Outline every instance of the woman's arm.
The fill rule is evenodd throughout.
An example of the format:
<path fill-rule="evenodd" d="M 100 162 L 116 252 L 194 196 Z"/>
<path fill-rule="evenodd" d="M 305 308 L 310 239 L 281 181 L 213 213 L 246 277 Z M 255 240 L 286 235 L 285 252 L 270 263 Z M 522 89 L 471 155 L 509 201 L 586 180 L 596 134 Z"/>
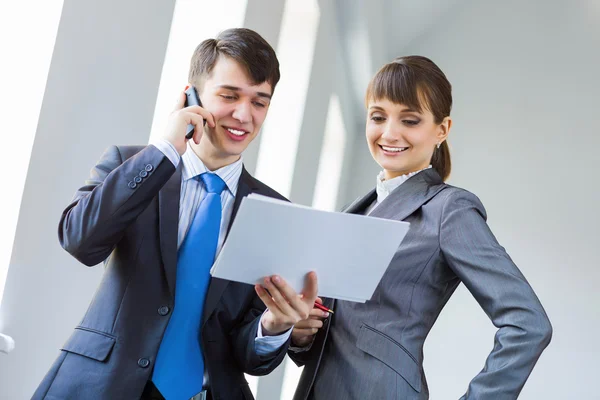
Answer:
<path fill-rule="evenodd" d="M 516 399 L 542 352 L 549 343 L 552 335 L 552 327 L 544 310 L 533 290 L 506 252 L 499 244 L 487 225 L 484 207 L 476 196 L 466 191 L 460 190 L 451 193 L 443 208 L 440 230 L 440 247 L 448 264 L 469 290 L 498 329 L 495 336 L 494 347 L 487 359 L 484 368 L 471 382 L 463 399 Z"/>

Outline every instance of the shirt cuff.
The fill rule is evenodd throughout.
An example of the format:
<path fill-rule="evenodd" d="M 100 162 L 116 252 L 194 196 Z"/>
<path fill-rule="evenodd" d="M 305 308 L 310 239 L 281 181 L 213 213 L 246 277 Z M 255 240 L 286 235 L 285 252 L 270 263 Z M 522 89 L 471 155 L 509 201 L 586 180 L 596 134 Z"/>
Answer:
<path fill-rule="evenodd" d="M 291 345 L 287 348 L 291 351 L 295 353 L 299 353 L 308 351 L 311 349 L 314 342 L 314 337 L 316 336 L 313 336 L 313 341 L 312 341 L 307 345 L 303 347 L 299 347 Z"/>
<path fill-rule="evenodd" d="M 257 336 L 255 339 L 255 347 L 256 353 L 260 356 L 266 356 L 271 355 L 277 352 L 288 340 L 292 333 L 293 327 L 286 331 L 278 335 L 274 336 L 263 336 L 262 327 L 262 316 L 261 316 L 258 327 L 257 332 Z"/>
<path fill-rule="evenodd" d="M 177 168 L 181 158 L 174 146 L 168 140 L 164 139 L 158 139 L 149 143 L 154 146 L 160 151 L 171 161 L 175 168 Z"/>

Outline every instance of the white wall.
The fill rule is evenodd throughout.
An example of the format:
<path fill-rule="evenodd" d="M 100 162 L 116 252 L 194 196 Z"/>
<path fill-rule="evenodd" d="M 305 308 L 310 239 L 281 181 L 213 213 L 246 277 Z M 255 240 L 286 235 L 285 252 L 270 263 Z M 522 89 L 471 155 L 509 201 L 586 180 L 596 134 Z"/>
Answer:
<path fill-rule="evenodd" d="M 2 319 L 2 332 L 13 337 L 16 342 L 15 350 L 8 355 L 0 354 L 0 399 L 19 400 L 30 398 L 63 344 L 87 308 L 102 272 L 102 267 L 88 268 L 80 264 L 60 248 L 57 238 L 57 225 L 61 213 L 70 198 L 87 177 L 87 172 L 109 144 L 145 143 L 148 139 L 161 71 L 171 23 L 174 1 L 151 0 L 140 7 L 132 2 L 79 0 L 65 0 L 29 165 L 0 315 Z"/>
<path fill-rule="evenodd" d="M 487 208 L 492 229 L 534 288 L 546 309 L 554 327 L 554 339 L 539 361 L 521 395 L 521 399 L 598 399 L 595 382 L 599 376 L 597 339 L 600 328 L 600 292 L 596 289 L 600 278 L 600 267 L 597 256 L 600 194 L 596 177 L 600 136 L 597 119 L 600 106 L 600 6 L 597 1 L 533 0 L 525 2 L 510 0 L 505 2 L 473 1 L 444 15 L 428 32 L 399 51 L 390 44 L 389 60 L 398 55 L 419 54 L 430 57 L 445 71 L 454 87 L 454 126 L 450 138 L 454 167 L 450 183 L 471 190 L 479 196 Z M 469 293 L 462 285 L 441 314 L 425 345 L 425 367 L 432 399 L 458 398 L 466 389 L 469 381 L 482 367 L 492 346 L 495 329 Z M 350 187 L 373 187 L 375 168 L 361 136 L 356 147 L 356 179 Z"/>

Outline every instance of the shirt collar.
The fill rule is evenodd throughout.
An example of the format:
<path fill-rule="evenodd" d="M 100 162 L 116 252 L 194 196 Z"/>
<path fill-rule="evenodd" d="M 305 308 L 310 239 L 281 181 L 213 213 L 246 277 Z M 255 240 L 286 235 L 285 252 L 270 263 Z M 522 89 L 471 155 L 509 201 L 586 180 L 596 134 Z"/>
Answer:
<path fill-rule="evenodd" d="M 183 167 L 182 172 L 182 179 L 185 181 L 192 179 L 201 174 L 207 172 L 211 172 L 216 174 L 225 182 L 228 189 L 234 197 L 236 195 L 239 182 L 243 167 L 243 158 L 241 158 L 235 162 L 214 171 L 210 171 L 192 149 L 188 146 L 186 151 L 182 156 Z"/>
<path fill-rule="evenodd" d="M 377 203 L 381 203 L 386 197 L 402 184 L 408 180 L 408 179 L 417 174 L 432 167 L 430 164 L 428 167 L 418 171 L 403 175 L 399 176 L 389 180 L 385 180 L 384 171 L 380 172 L 377 177 L 377 184 L 376 188 L 377 196 Z"/>

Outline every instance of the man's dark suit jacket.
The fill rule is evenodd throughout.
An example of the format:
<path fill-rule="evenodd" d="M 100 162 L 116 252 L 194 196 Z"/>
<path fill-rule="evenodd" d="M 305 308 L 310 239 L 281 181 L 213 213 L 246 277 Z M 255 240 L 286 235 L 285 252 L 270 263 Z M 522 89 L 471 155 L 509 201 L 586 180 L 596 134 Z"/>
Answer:
<path fill-rule="evenodd" d="M 87 312 L 61 350 L 60 354 L 34 394 L 33 399 L 138 399 L 151 375 L 159 346 L 173 310 L 177 260 L 177 240 L 182 162 L 177 169 L 162 152 L 151 145 L 110 147 L 91 171 L 91 177 L 76 194 L 73 201 L 65 210 L 59 223 L 59 239 L 63 248 L 85 265 L 92 266 L 105 261 L 105 273 Z M 212 278 L 206 300 L 200 338 L 213 399 L 253 399 L 243 374 L 266 375 L 279 365 L 285 356 L 286 344 L 274 356 L 262 357 L 257 355 L 254 346 L 259 321 L 265 307 L 250 285 Z M 254 178 L 244 169 L 241 175 L 233 210 L 232 222 L 244 196 L 254 193 L 281 199 L 280 195 Z"/>

